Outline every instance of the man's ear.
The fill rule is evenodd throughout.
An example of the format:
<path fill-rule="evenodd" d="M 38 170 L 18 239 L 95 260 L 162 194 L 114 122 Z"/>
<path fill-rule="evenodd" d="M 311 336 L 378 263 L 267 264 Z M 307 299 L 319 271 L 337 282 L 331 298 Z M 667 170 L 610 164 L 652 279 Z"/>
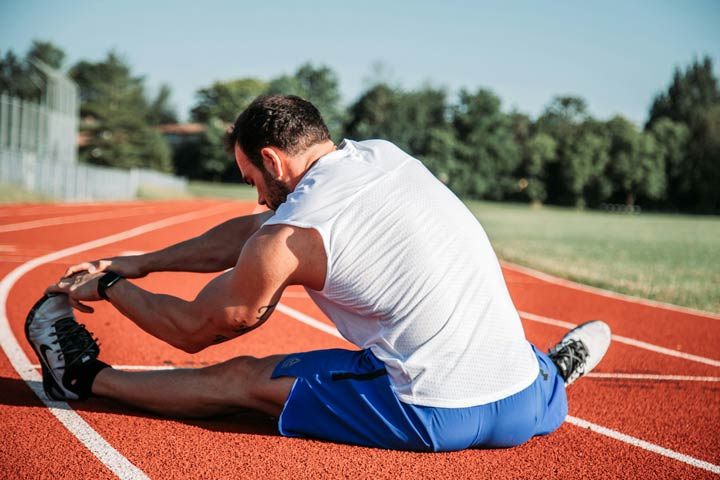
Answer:
<path fill-rule="evenodd" d="M 274 147 L 269 146 L 261 149 L 260 153 L 263 160 L 263 164 L 265 168 L 270 174 L 272 177 L 277 179 L 282 177 L 284 173 L 284 166 L 285 157 L 284 152 Z"/>

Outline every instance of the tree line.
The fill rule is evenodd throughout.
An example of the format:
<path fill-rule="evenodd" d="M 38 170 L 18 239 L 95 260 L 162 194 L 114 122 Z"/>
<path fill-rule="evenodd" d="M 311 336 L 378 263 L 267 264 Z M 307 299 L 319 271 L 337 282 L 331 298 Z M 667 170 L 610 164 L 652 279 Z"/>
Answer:
<path fill-rule="evenodd" d="M 227 125 L 258 95 L 266 93 L 296 94 L 313 102 L 322 113 L 336 142 L 344 137 L 354 139 L 385 138 L 421 159 L 438 178 L 463 198 L 523 201 L 595 208 L 604 203 L 640 204 L 645 208 L 720 214 L 720 89 L 708 56 L 676 70 L 667 89 L 654 98 L 646 125 L 639 126 L 619 115 L 607 120 L 593 119 L 583 98 L 576 96 L 554 97 L 536 119 L 517 111 L 503 111 L 501 99 L 489 89 L 462 89 L 452 97 L 445 89 L 428 86 L 409 90 L 385 81 L 372 82 L 349 106 L 342 105 L 337 74 L 327 66 L 305 63 L 294 72 L 267 80 L 251 77 L 216 82 L 198 90 L 189 118 L 205 126 L 203 133 L 177 145 L 172 154 L 151 126 L 176 121 L 176 114 L 169 105 L 170 88 L 164 85 L 153 99 L 146 95 L 141 77 L 133 76 L 130 67 L 113 51 L 101 62 L 80 61 L 68 70 L 81 89 L 81 126 L 89 141 L 81 150 L 82 161 L 128 166 L 143 165 L 198 179 L 240 181 L 233 159 L 224 154 L 219 141 Z M 27 54 L 60 68 L 64 55 L 59 48 L 37 40 Z M 11 91 L 20 84 L 6 81 L 21 62 L 9 51 L 0 61 L 0 89 Z"/>

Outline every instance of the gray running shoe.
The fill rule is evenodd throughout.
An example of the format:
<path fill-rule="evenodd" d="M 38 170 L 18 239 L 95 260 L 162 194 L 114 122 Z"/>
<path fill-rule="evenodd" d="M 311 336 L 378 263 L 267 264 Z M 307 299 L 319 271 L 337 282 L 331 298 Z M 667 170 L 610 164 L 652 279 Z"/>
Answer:
<path fill-rule="evenodd" d="M 96 361 L 99 351 L 97 342 L 82 324 L 77 324 L 67 294 L 46 294 L 33 306 L 27 317 L 25 328 L 26 337 L 39 359 L 41 364 L 44 390 L 49 397 L 56 400 L 75 400 L 87 398 L 87 394 L 81 391 L 77 384 L 77 379 L 70 373 Z"/>
<path fill-rule="evenodd" d="M 596 367 L 607 351 L 611 341 L 611 329 L 606 323 L 599 320 L 593 320 L 580 325 L 569 331 L 563 338 L 548 354 L 558 368 L 558 372 L 564 380 L 567 387 L 583 375 L 588 373 Z"/>

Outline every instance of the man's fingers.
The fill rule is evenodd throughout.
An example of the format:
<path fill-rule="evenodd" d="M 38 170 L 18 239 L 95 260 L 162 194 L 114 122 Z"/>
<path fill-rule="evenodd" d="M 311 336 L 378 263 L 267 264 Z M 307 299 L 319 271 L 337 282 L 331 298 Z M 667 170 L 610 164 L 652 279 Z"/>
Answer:
<path fill-rule="evenodd" d="M 70 302 L 72 307 L 82 312 L 87 313 L 94 313 L 94 309 L 93 308 L 82 303 L 81 302 L 70 297 Z"/>
<path fill-rule="evenodd" d="M 79 264 L 72 266 L 68 268 L 63 276 L 65 277 L 69 277 L 77 273 L 86 271 L 90 273 L 94 273 L 96 271 L 96 267 L 94 262 L 84 262 Z"/>
<path fill-rule="evenodd" d="M 51 293 L 67 293 L 67 291 L 56 284 L 47 287 L 45 291 L 46 294 Z"/>

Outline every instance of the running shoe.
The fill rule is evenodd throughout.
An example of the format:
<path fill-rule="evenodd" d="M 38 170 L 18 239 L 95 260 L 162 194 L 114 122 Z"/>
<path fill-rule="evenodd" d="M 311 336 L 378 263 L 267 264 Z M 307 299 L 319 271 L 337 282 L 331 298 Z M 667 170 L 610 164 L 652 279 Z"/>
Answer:
<path fill-rule="evenodd" d="M 26 319 L 25 328 L 26 337 L 39 359 L 41 364 L 44 390 L 49 397 L 56 400 L 75 400 L 87 398 L 88 394 L 82 391 L 77 384 L 76 373 L 82 371 L 83 367 L 97 361 L 99 350 L 97 341 L 87 329 L 76 321 L 67 294 L 46 294 L 33 306 Z"/>
<path fill-rule="evenodd" d="M 606 353 L 611 341 L 611 329 L 606 323 L 599 320 L 593 320 L 578 326 L 568 332 L 563 338 L 548 354 L 558 368 L 558 372 L 564 380 L 567 387 L 583 375 L 594 369 Z"/>

